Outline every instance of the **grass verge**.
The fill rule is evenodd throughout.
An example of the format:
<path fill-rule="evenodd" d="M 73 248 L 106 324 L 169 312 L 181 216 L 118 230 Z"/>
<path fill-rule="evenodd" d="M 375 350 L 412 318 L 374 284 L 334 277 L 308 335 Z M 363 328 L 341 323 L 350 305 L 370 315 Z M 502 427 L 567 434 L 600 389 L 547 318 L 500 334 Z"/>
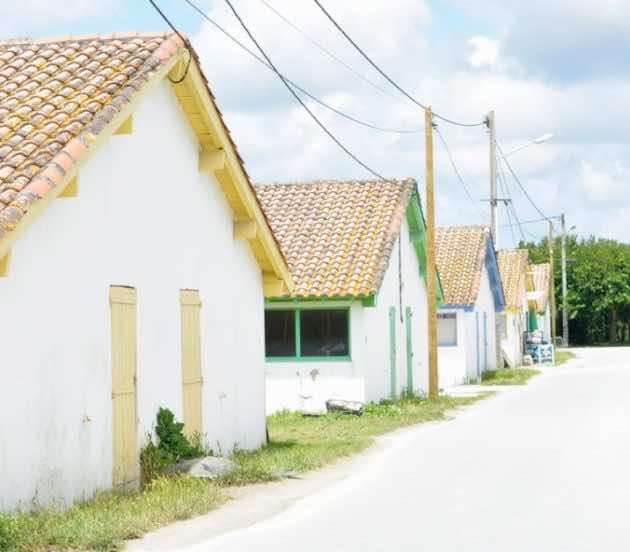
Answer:
<path fill-rule="evenodd" d="M 318 417 L 305 417 L 296 413 L 281 412 L 267 419 L 271 442 L 257 451 L 236 453 L 237 469 L 219 481 L 223 485 L 238 485 L 277 480 L 283 472 L 301 473 L 324 466 L 340 458 L 351 455 L 367 448 L 373 441 L 373 437 L 398 428 L 424 422 L 444 419 L 449 410 L 476 402 L 490 394 L 486 393 L 475 397 L 454 397 L 442 396 L 436 401 L 413 397 L 367 405 L 363 416 L 359 417 L 337 413 L 331 413 Z"/>
<path fill-rule="evenodd" d="M 541 374 L 539 370 L 528 368 L 508 368 L 484 372 L 482 376 L 482 385 L 524 385 L 532 377 Z"/>
<path fill-rule="evenodd" d="M 0 515 L 0 551 L 21 552 L 31 551 L 82 550 L 112 551 L 122 548 L 124 540 L 136 538 L 151 530 L 175 521 L 185 519 L 208 512 L 227 500 L 225 493 L 214 484 L 206 480 L 175 476 L 155 479 L 144 491 L 124 493 L 120 492 L 102 493 L 92 500 L 79 504 L 64 512 L 45 510 L 36 513 L 13 516 Z"/>
<path fill-rule="evenodd" d="M 354 454 L 368 447 L 373 441 L 374 436 L 402 427 L 429 421 L 445 419 L 449 410 L 471 404 L 491 394 L 487 392 L 473 397 L 455 397 L 441 396 L 436 402 L 414 397 L 368 405 L 362 417 L 333 413 L 317 417 L 306 417 L 299 414 L 283 412 L 268 418 L 270 443 L 256 451 L 235 453 L 237 467 L 233 472 L 216 482 L 180 476 L 158 477 L 142 492 L 117 493 L 102 493 L 92 500 L 79 504 L 64 512 L 45 510 L 32 514 L 9 516 L 0 514 L 0 552 L 80 550 L 114 551 L 122 548 L 125 540 L 137 538 L 149 531 L 172 522 L 204 514 L 225 502 L 227 498 L 224 487 L 277 480 L 288 472 L 302 473 L 331 463 L 340 458 Z"/>
<path fill-rule="evenodd" d="M 557 351 L 555 357 L 555 365 L 558 366 L 563 364 L 576 357 L 575 353 L 574 353 L 570 351 Z"/>

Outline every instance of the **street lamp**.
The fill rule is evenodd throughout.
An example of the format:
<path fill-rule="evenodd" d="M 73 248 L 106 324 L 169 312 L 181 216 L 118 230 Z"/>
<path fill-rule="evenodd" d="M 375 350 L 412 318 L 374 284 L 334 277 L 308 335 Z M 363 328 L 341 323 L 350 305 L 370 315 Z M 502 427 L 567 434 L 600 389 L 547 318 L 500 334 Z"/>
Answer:
<path fill-rule="evenodd" d="M 547 133 L 534 139 L 529 142 L 514 149 L 502 155 L 505 157 L 509 156 L 521 150 L 531 146 L 541 144 L 550 140 L 555 136 L 551 133 Z"/>

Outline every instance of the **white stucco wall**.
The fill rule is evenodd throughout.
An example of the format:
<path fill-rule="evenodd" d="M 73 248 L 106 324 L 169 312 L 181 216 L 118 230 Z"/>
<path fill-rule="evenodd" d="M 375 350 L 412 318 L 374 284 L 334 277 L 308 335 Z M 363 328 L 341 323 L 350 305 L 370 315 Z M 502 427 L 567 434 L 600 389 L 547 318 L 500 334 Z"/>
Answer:
<path fill-rule="evenodd" d="M 496 315 L 493 295 L 488 274 L 488 268 L 484 266 L 482 273 L 478 295 L 474 310 L 479 313 L 479 342 L 480 360 L 482 371 L 493 370 L 497 370 L 497 352 Z"/>
<path fill-rule="evenodd" d="M 427 386 L 427 366 L 428 360 L 426 287 L 419 273 L 416 254 L 410 241 L 407 224 L 404 220 L 401 232 L 402 274 L 403 322 L 400 321 L 400 307 L 398 267 L 399 247 L 395 246 L 374 307 L 364 307 L 358 300 L 351 303 L 351 361 L 295 361 L 287 362 L 267 361 L 265 370 L 267 381 L 267 410 L 269 414 L 285 409 L 292 410 L 323 410 L 327 399 L 334 398 L 363 401 L 376 401 L 390 397 L 390 362 L 389 307 L 396 307 L 396 371 L 397 393 L 401 393 L 407 386 L 407 358 L 405 320 L 405 310 L 408 305 L 412 308 L 413 390 L 417 393 L 425 393 Z M 345 303 L 327 302 L 326 306 L 332 308 Z M 275 308 L 292 307 L 292 303 L 274 305 Z M 308 308 L 309 304 L 304 302 L 302 308 Z"/>
<path fill-rule="evenodd" d="M 204 430 L 209 446 L 226 453 L 235 447 L 254 448 L 264 442 L 264 353 L 261 274 L 247 243 L 232 240 L 232 214 L 216 180 L 198 172 L 198 146 L 169 85 L 165 81 L 145 99 L 134 115 L 134 133 L 110 138 L 81 171 L 79 197 L 57 199 L 14 245 L 9 276 L 0 280 L 0 343 L 4 378 L 0 393 L 0 510 L 53 504 L 66 505 L 112 485 L 110 308 L 108 298 L 110 284 L 130 285 L 137 289 L 138 362 L 137 371 L 139 445 L 153 428 L 158 406 L 169 407 L 181 419 L 180 311 L 179 289 L 200 289 L 201 300 Z"/>
<path fill-rule="evenodd" d="M 521 296 L 521 308 L 513 308 L 505 311 L 506 321 L 506 335 L 501 337 L 501 342 L 502 350 L 507 357 L 510 366 L 515 367 L 521 366 L 523 361 L 523 353 L 524 333 L 526 329 L 528 303 L 527 302 L 527 293 L 524 287 Z"/>
<path fill-rule="evenodd" d="M 458 342 L 456 346 L 438 346 L 438 364 L 440 387 L 445 388 L 476 380 L 483 371 L 497 369 L 497 343 L 495 306 L 487 269 L 484 265 L 482 272 L 477 300 L 471 311 L 463 308 L 443 308 L 438 311 L 444 313 L 457 313 L 457 320 Z M 484 331 L 484 312 L 485 314 L 485 334 Z"/>

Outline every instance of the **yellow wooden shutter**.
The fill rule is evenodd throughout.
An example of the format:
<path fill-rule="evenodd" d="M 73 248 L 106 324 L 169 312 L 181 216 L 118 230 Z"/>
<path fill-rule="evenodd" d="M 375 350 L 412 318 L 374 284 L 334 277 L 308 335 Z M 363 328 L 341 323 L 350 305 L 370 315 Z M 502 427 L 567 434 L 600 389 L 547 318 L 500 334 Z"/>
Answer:
<path fill-rule="evenodd" d="M 137 486 L 139 479 L 139 469 L 137 435 L 136 394 L 136 290 L 128 287 L 111 286 L 110 291 L 112 349 L 112 418 L 113 442 L 113 485 L 117 487 L 122 486 Z"/>
<path fill-rule="evenodd" d="M 181 316 L 181 349 L 182 371 L 183 411 L 184 430 L 187 437 L 199 437 L 203 434 L 202 413 L 202 387 L 203 383 L 201 369 L 201 349 L 200 316 L 201 301 L 197 290 L 180 290 Z"/>

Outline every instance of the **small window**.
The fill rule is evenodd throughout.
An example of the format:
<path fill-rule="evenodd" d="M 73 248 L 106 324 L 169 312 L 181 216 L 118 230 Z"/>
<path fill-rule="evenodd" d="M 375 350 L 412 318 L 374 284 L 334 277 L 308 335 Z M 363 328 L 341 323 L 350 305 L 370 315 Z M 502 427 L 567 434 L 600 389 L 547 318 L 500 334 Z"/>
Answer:
<path fill-rule="evenodd" d="M 349 356 L 348 310 L 304 310 L 300 312 L 301 318 L 300 322 L 301 332 L 301 357 L 324 356 L 344 357 Z"/>
<path fill-rule="evenodd" d="M 265 348 L 267 357 L 296 357 L 295 320 L 296 312 L 292 310 L 267 310 L 265 313 Z"/>
<path fill-rule="evenodd" d="M 457 346 L 457 317 L 456 313 L 438 313 L 438 342 L 440 346 Z"/>

